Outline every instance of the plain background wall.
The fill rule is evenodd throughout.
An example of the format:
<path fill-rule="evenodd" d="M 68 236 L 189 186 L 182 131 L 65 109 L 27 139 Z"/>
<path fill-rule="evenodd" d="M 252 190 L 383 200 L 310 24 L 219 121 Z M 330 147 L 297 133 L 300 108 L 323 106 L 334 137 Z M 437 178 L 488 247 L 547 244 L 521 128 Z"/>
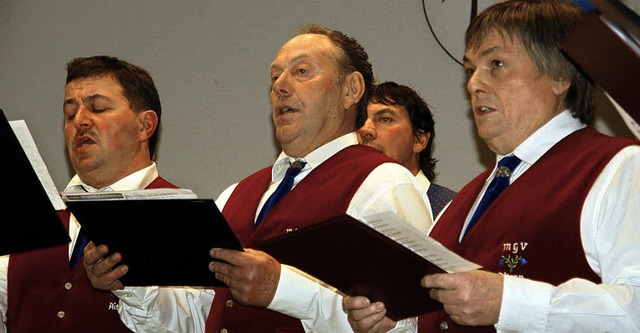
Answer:
<path fill-rule="evenodd" d="M 439 161 L 436 168 L 436 182 L 458 190 L 474 176 L 492 163 L 494 157 L 477 137 L 464 87 L 465 79 L 462 68 L 444 50 L 460 61 L 463 53 L 462 38 L 471 13 L 470 1 L 410 0 L 294 1 L 290 0 L 168 1 L 151 0 L 123 1 L 66 0 L 56 1 L 0 0 L 0 106 L 10 120 L 25 119 L 58 188 L 62 190 L 73 174 L 67 162 L 62 131 L 62 106 L 66 62 L 75 57 L 104 54 L 115 56 L 146 68 L 155 80 L 163 104 L 162 130 L 157 161 L 162 175 L 179 186 L 192 189 L 202 198 L 216 198 L 223 189 L 262 167 L 272 164 L 280 150 L 273 137 L 268 96 L 270 82 L 268 68 L 278 50 L 302 24 L 312 22 L 339 30 L 359 40 L 369 54 L 378 82 L 392 80 L 412 87 L 423 95 L 435 113 L 436 131 L 434 155 Z M 627 136 L 631 135 L 608 102 L 603 97 L 597 127 L 607 133 Z M 431 33 L 422 6 L 427 12 L 436 37 Z M 479 1 L 480 10 L 495 1 Z"/>

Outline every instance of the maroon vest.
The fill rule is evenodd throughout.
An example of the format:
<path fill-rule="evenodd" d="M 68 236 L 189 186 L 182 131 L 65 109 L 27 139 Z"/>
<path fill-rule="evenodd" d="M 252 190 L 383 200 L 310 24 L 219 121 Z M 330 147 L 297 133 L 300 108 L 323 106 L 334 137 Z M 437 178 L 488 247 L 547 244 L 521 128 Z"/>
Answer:
<path fill-rule="evenodd" d="M 13 254 L 9 257 L 7 326 L 8 332 L 15 333 L 28 332 L 67 333 L 76 332 L 81 333 L 90 332 L 94 333 L 131 332 L 121 321 L 117 311 L 119 299 L 107 291 L 100 291 L 93 288 L 81 263 L 83 259 L 70 271 L 68 249 L 69 243 L 58 246 Z M 177 187 L 158 176 L 147 188 L 174 188 Z M 67 229 L 69 225 L 69 210 L 57 212 Z"/>
<path fill-rule="evenodd" d="M 463 257 L 482 266 L 484 270 L 501 274 L 522 277 L 558 285 L 572 278 L 583 278 L 597 283 L 601 279 L 589 266 L 584 253 L 580 235 L 581 212 L 588 192 L 603 169 L 620 150 L 634 143 L 631 139 L 605 137 L 590 126 L 568 136 L 554 146 L 502 193 L 492 203 L 462 241 L 458 241 L 466 218 L 491 171 L 487 170 L 469 183 L 457 194 L 450 206 L 443 214 L 429 235 Z M 475 328 L 455 324 L 443 310 L 419 316 L 419 332 L 432 332 L 448 326 L 448 332 L 477 331 L 496 331 L 493 326 Z"/>
<path fill-rule="evenodd" d="M 271 182 L 271 166 L 263 169 L 241 181 L 237 186 L 223 209 L 223 214 L 229 223 L 244 247 L 252 247 L 257 243 L 283 234 L 289 231 L 312 225 L 345 213 L 354 194 L 370 172 L 382 163 L 394 161 L 374 149 L 359 145 L 353 145 L 342 150 L 327 160 L 310 173 L 267 214 L 256 229 L 254 222 L 259 201 Z M 241 333 L 304 332 L 300 320 L 263 308 L 243 306 L 233 300 L 227 288 L 215 288 L 216 294 L 207 320 L 206 333 L 220 332 L 223 327 L 230 333 Z"/>

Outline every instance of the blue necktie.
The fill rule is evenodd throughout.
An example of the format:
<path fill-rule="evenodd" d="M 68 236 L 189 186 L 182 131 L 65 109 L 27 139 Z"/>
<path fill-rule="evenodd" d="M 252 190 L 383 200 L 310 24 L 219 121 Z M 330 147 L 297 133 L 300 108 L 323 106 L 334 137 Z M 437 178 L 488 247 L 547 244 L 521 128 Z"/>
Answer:
<path fill-rule="evenodd" d="M 278 186 L 274 192 L 267 200 L 261 210 L 256 221 L 255 225 L 258 226 L 266 214 L 276 205 L 278 201 L 288 193 L 291 189 L 293 185 L 294 179 L 299 173 L 302 169 L 305 166 L 306 162 L 297 160 L 290 164 L 282 181 Z"/>
<path fill-rule="evenodd" d="M 73 251 L 70 258 L 70 267 L 72 270 L 82 256 L 84 247 L 89 243 L 89 239 L 83 231 L 82 228 L 80 228 Z M 99 192 L 109 192 L 114 190 L 110 187 L 106 187 L 99 189 L 95 189 L 88 185 L 84 184 L 80 184 L 69 187 L 64 192 L 78 193 Z"/>
<path fill-rule="evenodd" d="M 72 270 L 82 256 L 84 247 L 88 244 L 89 240 L 87 236 L 83 233 L 82 228 L 81 228 L 78 234 L 74 248 L 72 254 L 70 258 L 70 266 Z"/>
<path fill-rule="evenodd" d="M 511 174 L 520 163 L 520 159 L 514 155 L 503 157 L 499 162 L 496 171 L 496 175 L 489 185 L 469 223 L 465 231 L 465 236 L 475 224 L 480 217 L 493 201 L 510 183 L 510 178 Z"/>

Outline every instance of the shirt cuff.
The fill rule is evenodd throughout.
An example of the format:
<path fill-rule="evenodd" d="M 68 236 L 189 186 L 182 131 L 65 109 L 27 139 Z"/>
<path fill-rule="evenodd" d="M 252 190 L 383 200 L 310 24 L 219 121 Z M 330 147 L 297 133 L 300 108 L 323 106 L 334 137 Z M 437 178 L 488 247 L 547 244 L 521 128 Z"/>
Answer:
<path fill-rule="evenodd" d="M 184 288 L 174 287 L 170 288 L 148 287 L 125 287 L 125 289 L 112 291 L 120 300 L 118 312 L 123 323 L 133 331 L 141 333 L 204 332 L 206 320 L 215 294 L 215 290 Z"/>
<path fill-rule="evenodd" d="M 512 331 L 523 332 L 544 332 L 547 322 L 549 312 L 551 297 L 555 287 L 546 283 L 505 275 L 502 302 L 500 312 L 499 320 L 495 327 L 498 332 L 508 332 Z"/>
<path fill-rule="evenodd" d="M 409 318 L 398 321 L 396 325 L 393 329 L 389 330 L 388 333 L 416 333 L 417 331 L 417 317 L 413 317 L 415 318 Z"/>
<path fill-rule="evenodd" d="M 126 287 L 121 290 L 113 290 L 111 291 L 115 296 L 119 298 L 122 302 L 131 307 L 139 308 L 144 303 L 145 299 L 149 299 L 149 295 L 157 294 L 157 288 L 135 287 Z"/>
<path fill-rule="evenodd" d="M 276 292 L 272 301 L 267 308 L 299 319 L 307 319 L 312 300 L 314 300 L 319 293 L 319 285 L 314 281 L 303 276 L 304 273 L 291 266 L 281 265 L 281 273 Z"/>

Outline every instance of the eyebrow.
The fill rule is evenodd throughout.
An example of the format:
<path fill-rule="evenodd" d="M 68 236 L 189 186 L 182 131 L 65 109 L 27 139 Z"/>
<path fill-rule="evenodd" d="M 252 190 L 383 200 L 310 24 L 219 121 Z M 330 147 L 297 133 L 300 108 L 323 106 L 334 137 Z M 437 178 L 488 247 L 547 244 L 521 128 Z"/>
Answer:
<path fill-rule="evenodd" d="M 94 95 L 87 96 L 82 98 L 83 102 L 84 103 L 88 103 L 99 99 L 103 99 L 107 101 L 111 101 L 112 100 L 108 97 L 100 94 L 92 94 Z M 66 100 L 65 98 L 63 105 L 77 105 L 75 98 L 67 98 Z"/>
<path fill-rule="evenodd" d="M 494 46 L 479 52 L 479 53 L 478 57 L 481 58 L 485 57 L 500 50 L 502 48 L 499 46 Z M 472 63 L 466 55 L 463 58 L 463 62 L 468 63 Z"/>
<path fill-rule="evenodd" d="M 303 59 L 311 57 L 306 53 L 302 53 L 302 54 L 297 55 L 291 59 L 290 63 L 296 63 L 302 60 Z M 282 69 L 282 67 L 278 65 L 275 64 L 275 62 L 271 64 L 270 69 L 272 71 L 275 69 Z"/>
<path fill-rule="evenodd" d="M 376 111 L 373 115 L 373 116 L 377 116 L 387 114 L 395 114 L 397 113 L 396 110 L 395 110 L 390 107 L 386 107 Z"/>

